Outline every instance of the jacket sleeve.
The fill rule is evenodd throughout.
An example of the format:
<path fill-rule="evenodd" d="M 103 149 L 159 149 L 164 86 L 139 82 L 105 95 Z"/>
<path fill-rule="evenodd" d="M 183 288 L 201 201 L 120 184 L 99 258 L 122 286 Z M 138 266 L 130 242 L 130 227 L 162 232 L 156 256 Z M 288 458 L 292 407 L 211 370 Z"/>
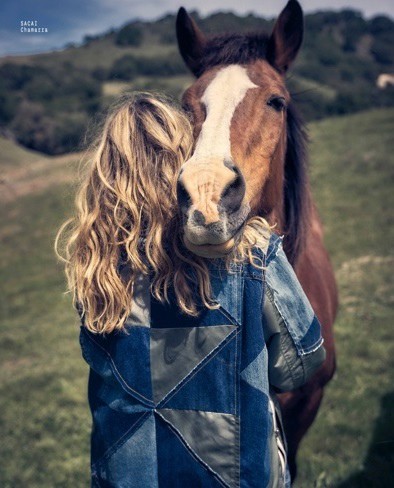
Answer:
<path fill-rule="evenodd" d="M 304 292 L 292 267 L 288 261 L 282 247 L 282 238 L 275 235 L 273 239 L 273 244 L 269 248 L 267 254 L 265 276 L 265 289 L 263 309 L 263 315 L 264 333 L 268 351 L 269 372 L 270 384 L 276 391 L 290 391 L 303 385 L 323 363 L 325 359 L 325 351 L 321 334 L 321 326 Z"/>

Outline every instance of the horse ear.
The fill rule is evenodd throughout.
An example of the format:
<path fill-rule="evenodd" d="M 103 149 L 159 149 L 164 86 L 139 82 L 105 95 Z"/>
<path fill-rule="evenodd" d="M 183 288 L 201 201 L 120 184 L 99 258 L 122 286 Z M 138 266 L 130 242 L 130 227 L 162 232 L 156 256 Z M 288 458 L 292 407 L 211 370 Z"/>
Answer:
<path fill-rule="evenodd" d="M 200 74 L 201 66 L 201 60 L 206 42 L 206 38 L 202 31 L 198 27 L 194 20 L 190 17 L 185 9 L 181 7 L 178 12 L 176 22 L 176 31 L 179 50 L 186 64 L 196 77 Z"/>
<path fill-rule="evenodd" d="M 267 55 L 267 60 L 282 73 L 286 72 L 290 65 L 296 57 L 302 43 L 303 35 L 303 13 L 300 5 L 297 0 L 290 0 L 279 16 L 275 24 L 270 38 L 268 42 Z"/>

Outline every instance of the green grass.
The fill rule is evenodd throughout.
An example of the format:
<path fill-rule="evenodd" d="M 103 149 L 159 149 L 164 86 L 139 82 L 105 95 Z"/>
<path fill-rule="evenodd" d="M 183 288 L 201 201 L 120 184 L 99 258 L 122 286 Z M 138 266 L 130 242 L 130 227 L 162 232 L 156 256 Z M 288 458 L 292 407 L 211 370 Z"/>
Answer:
<path fill-rule="evenodd" d="M 311 162 L 313 190 L 325 224 L 326 240 L 337 274 L 341 300 L 340 311 L 336 325 L 336 338 L 338 350 L 338 373 L 326 390 L 325 398 L 317 419 L 303 443 L 299 458 L 299 475 L 297 487 L 394 487 L 392 470 L 394 441 L 393 422 L 394 400 L 392 366 L 393 282 L 392 271 L 394 263 L 392 217 L 393 149 L 391 141 L 394 127 L 394 109 L 361 113 L 348 117 L 324 120 L 311 126 L 312 149 Z M 70 297 L 63 295 L 64 285 L 62 266 L 56 262 L 52 247 L 57 228 L 70 212 L 73 199 L 73 186 L 57 184 L 2 205 L 0 236 L 0 265 L 2 280 L 0 295 L 1 315 L 0 332 L 1 362 L 0 379 L 0 486 L 6 488 L 29 487 L 86 487 L 89 483 L 89 444 L 90 418 L 86 396 L 87 367 L 82 360 L 79 352 L 77 318 L 71 307 Z M 15 161 L 24 156 L 26 163 L 31 154 L 15 149 Z M 9 145 L 5 167 L 12 161 L 12 149 Z M 63 171 L 76 171 L 71 163 Z"/>
<path fill-rule="evenodd" d="M 40 160 L 46 160 L 48 157 L 37 152 L 28 150 L 19 146 L 16 146 L 14 142 L 1 136 L 0 137 L 0 148 L 1 152 L 0 161 L 0 165 L 2 172 L 6 169 L 16 169 L 24 166 L 24 164 L 30 165 Z"/>
<path fill-rule="evenodd" d="M 394 297 L 393 271 L 394 267 L 392 212 L 394 204 L 393 192 L 394 168 L 392 135 L 394 127 L 394 109 L 368 112 L 341 118 L 328 119 L 312 126 L 311 168 L 313 189 L 326 228 L 326 242 L 334 264 L 339 287 L 341 307 L 335 326 L 338 358 L 337 374 L 327 389 L 319 415 L 301 449 L 299 459 L 299 487 L 382 487 L 394 486 L 392 464 L 394 460 L 394 427 L 393 418 L 394 400 L 393 377 L 394 355 L 392 325 L 394 321 L 393 305 Z"/>

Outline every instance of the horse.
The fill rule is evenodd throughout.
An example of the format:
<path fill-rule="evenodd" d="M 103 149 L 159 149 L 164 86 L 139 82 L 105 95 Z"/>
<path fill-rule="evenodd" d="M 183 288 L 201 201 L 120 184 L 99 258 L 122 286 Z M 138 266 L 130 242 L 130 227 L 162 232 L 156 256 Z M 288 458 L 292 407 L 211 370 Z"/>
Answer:
<path fill-rule="evenodd" d="M 178 204 L 182 212 L 185 245 L 192 251 L 203 256 L 217 255 L 230 249 L 242 231 L 244 223 L 249 216 L 262 216 L 284 236 L 284 249 L 322 325 L 326 357 L 324 364 L 303 388 L 279 395 L 288 447 L 289 464 L 293 480 L 296 475 L 296 455 L 301 440 L 314 420 L 322 400 L 324 387 L 333 376 L 336 366 L 333 327 L 338 305 L 337 289 L 333 269 L 323 242 L 323 226 L 311 193 L 307 160 L 307 136 L 305 127 L 285 85 L 285 77 L 301 46 L 303 37 L 303 12 L 297 0 L 290 0 L 277 18 L 271 34 L 257 33 L 206 36 L 183 7 L 179 9 L 176 20 L 176 34 L 181 55 L 196 79 L 184 93 L 182 99 L 183 106 L 192 118 L 195 142 L 192 156 L 182 167 L 178 177 Z"/>

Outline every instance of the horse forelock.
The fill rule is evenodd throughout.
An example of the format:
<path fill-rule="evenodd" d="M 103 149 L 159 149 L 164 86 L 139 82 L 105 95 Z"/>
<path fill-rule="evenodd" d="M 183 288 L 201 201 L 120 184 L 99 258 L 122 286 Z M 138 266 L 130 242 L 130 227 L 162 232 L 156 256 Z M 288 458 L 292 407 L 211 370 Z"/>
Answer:
<path fill-rule="evenodd" d="M 219 65 L 226 65 L 237 64 L 244 65 L 260 59 L 266 59 L 269 36 L 265 34 L 257 33 L 250 33 L 248 34 L 227 34 L 215 36 L 208 39 L 203 51 L 197 76 L 199 76 L 207 70 Z"/>

